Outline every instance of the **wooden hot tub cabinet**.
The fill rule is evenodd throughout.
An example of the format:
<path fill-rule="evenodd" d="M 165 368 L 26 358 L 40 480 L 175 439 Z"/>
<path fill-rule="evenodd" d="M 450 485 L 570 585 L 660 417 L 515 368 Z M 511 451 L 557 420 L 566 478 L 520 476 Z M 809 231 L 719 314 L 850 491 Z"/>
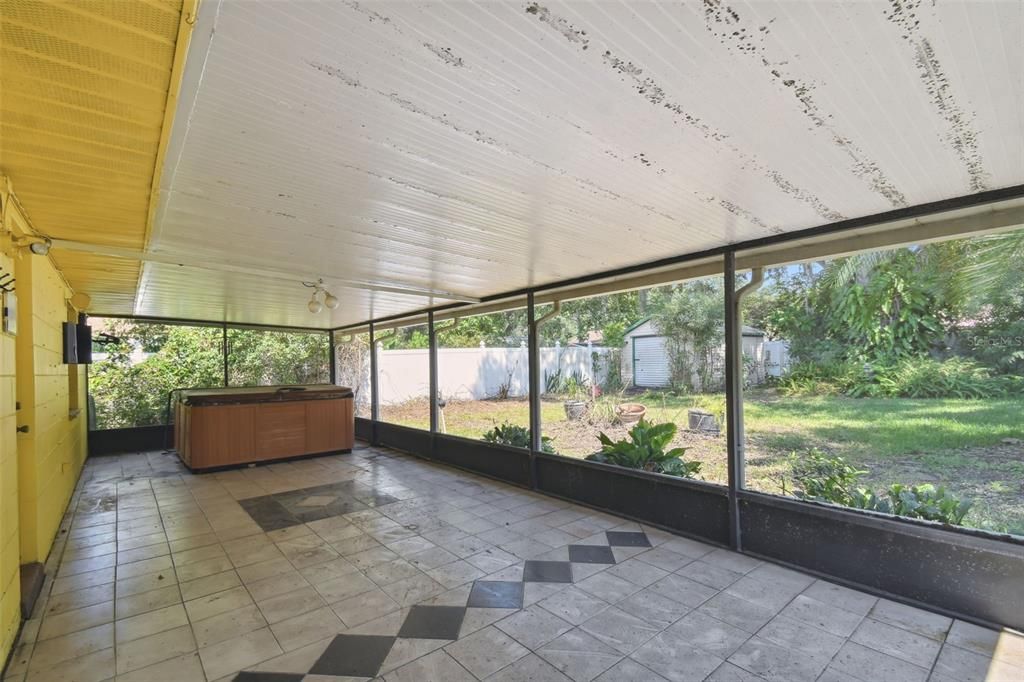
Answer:
<path fill-rule="evenodd" d="M 277 386 L 248 388 L 195 389 L 180 391 L 175 404 L 175 446 L 182 461 L 192 470 L 199 470 L 316 454 L 351 451 L 354 440 L 354 413 L 351 389 L 329 385 Z"/>

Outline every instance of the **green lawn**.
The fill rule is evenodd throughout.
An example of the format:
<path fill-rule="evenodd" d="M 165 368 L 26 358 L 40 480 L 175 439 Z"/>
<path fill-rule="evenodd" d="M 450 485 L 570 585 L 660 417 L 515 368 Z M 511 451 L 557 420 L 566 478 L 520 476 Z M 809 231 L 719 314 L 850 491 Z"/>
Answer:
<path fill-rule="evenodd" d="M 747 433 L 771 434 L 782 439 L 791 438 L 790 447 L 799 448 L 816 443 L 829 445 L 841 454 L 854 456 L 859 452 L 870 452 L 873 458 L 964 448 L 995 445 L 1005 438 L 1024 436 L 1024 399 L 982 400 L 932 399 L 857 399 L 833 397 L 802 397 L 746 402 L 744 410 Z"/>
<path fill-rule="evenodd" d="M 844 457 L 854 465 L 869 472 L 863 482 L 879 490 L 895 482 L 941 484 L 976 502 L 966 521 L 969 525 L 1024 534 L 1024 446 L 1005 439 L 1024 439 L 1024 399 L 963 400 L 955 399 L 857 399 L 837 397 L 781 397 L 770 391 L 748 391 L 744 407 L 747 442 L 747 487 L 777 493 L 789 468 L 788 455 L 814 447 Z M 694 405 L 694 397 L 649 393 L 627 398 L 646 405 L 648 419 L 658 422 L 671 421 L 681 426 L 675 445 L 688 447 L 687 458 L 704 461 L 702 472 L 704 479 L 724 484 L 726 477 L 725 437 L 686 433 L 687 410 Z M 528 426 L 528 407 L 525 400 L 452 402 L 444 410 L 447 433 L 477 439 L 495 424 L 507 421 Z M 601 422 L 567 421 L 560 400 L 542 401 L 543 435 L 554 437 L 553 445 L 560 454 L 582 457 L 599 449 L 597 434 L 603 430 L 614 438 L 626 437 L 626 428 Z M 381 410 L 385 420 L 420 428 L 428 428 L 428 403 L 424 400 Z M 722 396 L 702 396 L 701 401 L 714 400 Z"/>

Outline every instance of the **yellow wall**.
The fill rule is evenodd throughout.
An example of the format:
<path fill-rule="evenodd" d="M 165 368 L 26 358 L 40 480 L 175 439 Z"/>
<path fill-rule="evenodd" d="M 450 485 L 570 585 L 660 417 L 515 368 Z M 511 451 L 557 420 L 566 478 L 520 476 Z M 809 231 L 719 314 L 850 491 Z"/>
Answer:
<path fill-rule="evenodd" d="M 15 433 L 16 424 L 15 409 L 15 339 L 0 331 L 0 591 L 0 666 L 5 659 L 18 629 L 19 613 L 20 587 L 18 576 L 19 558 L 18 462 Z M 13 261 L 0 253 L 0 268 L 9 275 L 13 270 Z"/>
<path fill-rule="evenodd" d="M 84 366 L 63 365 L 61 323 L 74 317 L 66 302 L 72 293 L 48 258 L 26 254 L 13 258 L 14 250 L 8 247 L 8 253 L 0 257 L 0 265 L 17 276 L 18 326 L 16 337 L 0 332 L 0 423 L 0 580 L 4 587 L 0 603 L 0 660 L 5 659 L 18 628 L 20 595 L 18 565 L 36 561 L 45 562 L 87 454 L 86 411 L 74 416 L 68 410 L 85 404 Z M 7 195 L 4 204 L 4 227 L 17 230 L 28 224 Z M 12 437 L 16 426 L 27 426 L 30 432 Z M 15 412 L 15 400 L 21 405 Z"/>

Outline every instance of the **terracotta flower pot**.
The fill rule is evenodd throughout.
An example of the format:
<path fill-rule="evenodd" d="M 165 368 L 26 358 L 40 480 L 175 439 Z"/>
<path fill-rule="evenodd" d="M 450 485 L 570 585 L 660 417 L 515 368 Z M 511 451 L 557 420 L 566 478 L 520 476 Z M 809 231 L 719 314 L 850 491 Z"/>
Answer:
<path fill-rule="evenodd" d="M 616 414 L 620 422 L 625 425 L 631 425 L 640 421 L 646 415 L 646 406 L 638 403 L 624 403 L 616 406 Z"/>

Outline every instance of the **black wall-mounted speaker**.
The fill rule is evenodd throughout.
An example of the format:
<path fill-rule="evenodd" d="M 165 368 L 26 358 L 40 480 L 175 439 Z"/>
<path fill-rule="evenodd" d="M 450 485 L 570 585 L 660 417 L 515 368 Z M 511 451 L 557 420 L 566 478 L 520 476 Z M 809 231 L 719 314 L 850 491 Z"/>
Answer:
<path fill-rule="evenodd" d="M 80 321 L 76 326 L 77 344 L 77 364 L 92 364 L 92 331 L 91 326 Z"/>
<path fill-rule="evenodd" d="M 73 322 L 62 322 L 63 340 L 63 364 L 78 364 L 78 341 L 77 324 Z"/>

